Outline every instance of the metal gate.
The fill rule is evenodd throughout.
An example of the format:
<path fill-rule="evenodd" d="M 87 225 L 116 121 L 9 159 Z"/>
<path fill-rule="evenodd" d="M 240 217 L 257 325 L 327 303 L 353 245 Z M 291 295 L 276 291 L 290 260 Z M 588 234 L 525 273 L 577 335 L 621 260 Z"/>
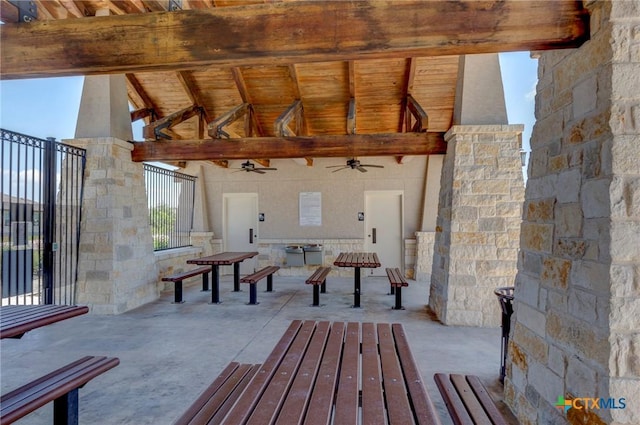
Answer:
<path fill-rule="evenodd" d="M 1 271 L 2 281 L 2 305 L 19 304 L 75 304 L 78 253 L 83 179 L 86 159 L 85 150 L 57 142 L 51 138 L 44 140 L 5 130 L 0 128 L 2 144 L 0 155 L 2 170 L 0 185 L 2 189 L 2 223 L 0 234 L 2 245 Z"/>

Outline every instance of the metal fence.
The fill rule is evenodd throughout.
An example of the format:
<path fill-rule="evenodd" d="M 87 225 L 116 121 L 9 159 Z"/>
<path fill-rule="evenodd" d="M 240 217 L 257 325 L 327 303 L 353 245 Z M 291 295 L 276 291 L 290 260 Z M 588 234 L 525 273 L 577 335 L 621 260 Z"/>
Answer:
<path fill-rule="evenodd" d="M 193 223 L 193 217 L 196 177 L 148 164 L 144 164 L 145 180 L 149 210 L 149 221 L 153 238 L 155 251 L 190 246 L 190 236 Z"/>
<path fill-rule="evenodd" d="M 0 232 L 2 247 L 1 271 L 2 281 L 2 305 L 15 304 L 75 304 L 77 270 L 83 179 L 86 160 L 84 150 L 57 142 L 53 139 L 44 140 L 6 130 L 0 129 L 1 140 L 0 157 L 2 168 L 0 183 L 2 190 L 2 224 Z"/>

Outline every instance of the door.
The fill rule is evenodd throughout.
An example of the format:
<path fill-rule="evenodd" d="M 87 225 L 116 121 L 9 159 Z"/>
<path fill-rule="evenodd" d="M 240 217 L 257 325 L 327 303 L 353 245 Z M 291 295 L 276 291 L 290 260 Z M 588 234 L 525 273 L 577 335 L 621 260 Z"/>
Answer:
<path fill-rule="evenodd" d="M 258 197 L 257 193 L 228 193 L 223 195 L 223 206 L 224 210 L 223 214 L 224 228 L 223 232 L 224 246 L 224 251 L 236 252 L 257 251 L 258 223 Z M 242 275 L 253 273 L 257 265 L 257 256 L 240 262 L 240 271 Z M 221 268 L 223 274 L 233 274 L 233 267 L 229 266 Z"/>
<path fill-rule="evenodd" d="M 382 267 L 375 269 L 369 269 L 367 275 L 378 276 L 386 276 L 385 267 L 397 267 L 402 270 L 403 260 L 403 191 L 365 191 L 365 251 L 370 252 L 377 252 Z"/>

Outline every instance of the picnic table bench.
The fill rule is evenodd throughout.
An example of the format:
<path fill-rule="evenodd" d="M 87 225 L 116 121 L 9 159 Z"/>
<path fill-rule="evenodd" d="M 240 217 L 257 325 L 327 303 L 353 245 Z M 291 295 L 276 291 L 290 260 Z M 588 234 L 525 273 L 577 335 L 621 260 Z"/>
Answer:
<path fill-rule="evenodd" d="M 392 308 L 398 310 L 405 308 L 402 305 L 402 287 L 408 287 L 408 283 L 402 274 L 399 268 L 386 268 L 385 270 L 389 280 L 390 284 L 390 293 L 395 295 L 395 306 Z"/>
<path fill-rule="evenodd" d="M 314 272 L 304 283 L 313 285 L 313 302 L 312 306 L 319 306 L 319 292 L 326 293 L 326 278 L 331 269 L 330 267 L 320 267 L 314 271 Z"/>
<path fill-rule="evenodd" d="M 208 291 L 208 275 L 211 270 L 208 266 L 201 267 L 176 273 L 162 278 L 162 281 L 174 282 L 174 303 L 183 303 L 183 280 L 200 275 L 202 275 L 202 291 Z"/>
<path fill-rule="evenodd" d="M 267 288 L 266 292 L 272 292 L 273 288 L 273 274 L 281 267 L 277 266 L 267 266 L 262 269 L 251 274 L 243 277 L 240 280 L 241 283 L 250 283 L 250 300 L 248 304 L 253 305 L 258 304 L 257 299 L 257 290 L 256 283 L 266 277 L 267 277 Z"/>
<path fill-rule="evenodd" d="M 477 424 L 508 425 L 506 421 L 496 406 L 478 377 L 470 375 L 436 373 L 434 378 L 454 425 L 472 425 Z"/>
<path fill-rule="evenodd" d="M 45 305 L 13 305 L 0 307 L 0 338 L 21 338 L 28 331 L 76 316 L 88 313 L 89 309 L 85 306 L 52 305 L 49 304 Z"/>
<path fill-rule="evenodd" d="M 322 322 L 294 320 L 261 366 L 231 364 L 202 394 L 176 423 L 253 424 L 363 424 L 370 425 L 441 424 L 427 393 L 401 324 Z M 208 400 L 226 400 L 221 408 L 220 403 Z M 241 369 L 233 379 L 231 372 Z"/>
<path fill-rule="evenodd" d="M 0 421 L 1 425 L 10 424 L 52 401 L 54 410 L 53 419 L 54 425 L 78 425 L 78 390 L 91 380 L 119 364 L 119 359 L 106 357 L 86 356 L 6 394 L 0 397 Z"/>

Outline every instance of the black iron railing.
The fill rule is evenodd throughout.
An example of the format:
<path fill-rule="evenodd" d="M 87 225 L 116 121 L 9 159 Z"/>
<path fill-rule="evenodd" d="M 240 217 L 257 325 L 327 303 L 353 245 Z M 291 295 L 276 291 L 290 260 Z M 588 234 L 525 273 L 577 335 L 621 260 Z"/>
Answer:
<path fill-rule="evenodd" d="M 2 190 L 2 224 L 0 232 L 2 247 L 2 259 L 0 264 L 2 280 L 2 304 L 74 304 L 77 269 L 83 178 L 85 163 L 85 150 L 57 142 L 53 139 L 44 140 L 6 130 L 0 129 L 1 140 L 0 157 L 2 168 L 0 183 Z"/>
<path fill-rule="evenodd" d="M 190 238 L 193 221 L 193 213 L 196 177 L 148 164 L 144 164 L 147 196 L 149 209 L 149 221 L 154 243 L 154 250 L 158 251 L 167 249 L 191 246 Z"/>

